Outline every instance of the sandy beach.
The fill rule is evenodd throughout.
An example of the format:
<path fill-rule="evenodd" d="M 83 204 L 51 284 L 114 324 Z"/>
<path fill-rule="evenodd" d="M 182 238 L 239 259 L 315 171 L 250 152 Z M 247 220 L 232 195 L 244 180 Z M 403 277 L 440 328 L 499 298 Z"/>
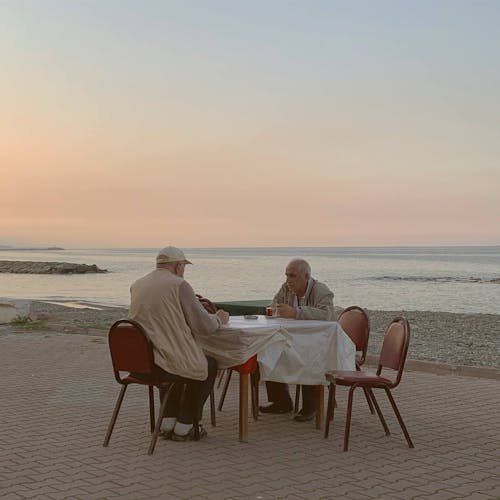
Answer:
<path fill-rule="evenodd" d="M 500 367 L 499 345 L 500 339 L 500 315 L 484 314 L 458 314 L 442 312 L 414 311 L 383 311 L 367 310 L 371 323 L 371 333 L 369 345 L 369 354 L 379 353 L 384 332 L 391 320 L 396 316 L 404 316 L 409 320 L 411 328 L 411 340 L 409 352 L 409 359 L 472 367 L 485 367 L 496 368 Z M 89 334 L 105 337 L 110 326 L 114 321 L 127 316 L 127 309 L 121 308 L 98 306 L 94 308 L 68 307 L 63 305 L 40 301 L 17 301 L 30 319 L 0 326 L 0 332 L 49 331 L 71 334 Z M 337 307 L 337 314 L 343 309 Z"/>

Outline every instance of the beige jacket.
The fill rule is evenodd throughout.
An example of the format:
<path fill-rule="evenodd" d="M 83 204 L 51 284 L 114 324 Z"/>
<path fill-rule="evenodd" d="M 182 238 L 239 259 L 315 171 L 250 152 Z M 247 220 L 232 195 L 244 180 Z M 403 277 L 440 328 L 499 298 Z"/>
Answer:
<path fill-rule="evenodd" d="M 207 313 L 196 297 L 192 288 L 183 278 L 177 276 L 166 269 L 159 268 L 139 279 L 131 287 L 131 302 L 129 312 L 129 318 L 138 322 L 143 326 L 154 346 L 154 360 L 157 365 L 169 373 L 197 380 L 204 380 L 208 377 L 206 356 L 198 345 L 195 338 L 197 333 L 210 334 L 214 333 L 220 325 L 218 318 Z"/>
<path fill-rule="evenodd" d="M 326 285 L 310 277 L 306 292 L 297 308 L 297 314 L 296 319 L 307 319 L 333 321 L 335 320 L 334 304 L 333 303 L 334 294 Z M 295 307 L 294 300 L 296 297 L 294 293 L 290 291 L 286 283 L 284 283 L 273 299 L 273 304 L 282 303 Z"/>

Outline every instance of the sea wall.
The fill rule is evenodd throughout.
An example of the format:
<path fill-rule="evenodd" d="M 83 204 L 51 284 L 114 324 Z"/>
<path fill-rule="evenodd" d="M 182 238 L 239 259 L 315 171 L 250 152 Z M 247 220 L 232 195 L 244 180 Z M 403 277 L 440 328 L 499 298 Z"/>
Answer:
<path fill-rule="evenodd" d="M 45 262 L 23 261 L 12 261 L 0 260 L 0 273 L 31 274 L 74 274 L 97 273 L 104 273 L 109 272 L 105 269 L 100 269 L 94 264 L 90 265 L 86 264 L 82 264 L 61 262 Z"/>

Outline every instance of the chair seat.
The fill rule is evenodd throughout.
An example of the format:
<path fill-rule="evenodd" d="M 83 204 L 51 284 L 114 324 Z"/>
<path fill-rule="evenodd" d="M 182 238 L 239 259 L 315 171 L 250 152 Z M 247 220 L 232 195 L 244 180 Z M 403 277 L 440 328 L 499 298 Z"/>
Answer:
<path fill-rule="evenodd" d="M 152 377 L 146 374 L 134 373 L 130 373 L 130 374 L 122 379 L 124 384 L 131 384 L 152 385 L 156 385 Z"/>
<path fill-rule="evenodd" d="M 241 365 L 236 366 L 230 368 L 242 374 L 250 374 L 255 373 L 257 366 L 257 355 L 254 355 Z"/>
<path fill-rule="evenodd" d="M 354 384 L 367 385 L 374 387 L 392 387 L 392 380 L 379 376 L 374 373 L 363 371 L 332 371 L 325 374 L 326 379 L 330 382 L 334 382 L 338 385 L 344 385 L 349 386 Z"/>

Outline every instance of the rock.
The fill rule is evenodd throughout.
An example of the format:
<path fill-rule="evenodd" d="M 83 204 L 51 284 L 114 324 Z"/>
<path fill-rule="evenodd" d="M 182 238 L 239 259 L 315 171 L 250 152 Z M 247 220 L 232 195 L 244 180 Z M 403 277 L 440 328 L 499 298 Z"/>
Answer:
<path fill-rule="evenodd" d="M 15 306 L 11 304 L 4 303 L 0 303 L 0 324 L 9 323 L 14 320 L 17 316 L 17 311 Z"/>
<path fill-rule="evenodd" d="M 94 264 L 90 265 L 73 263 L 59 262 L 45 262 L 23 261 L 0 261 L 0 273 L 33 274 L 75 274 L 98 273 L 104 273 L 109 272 L 105 269 L 100 269 Z"/>

